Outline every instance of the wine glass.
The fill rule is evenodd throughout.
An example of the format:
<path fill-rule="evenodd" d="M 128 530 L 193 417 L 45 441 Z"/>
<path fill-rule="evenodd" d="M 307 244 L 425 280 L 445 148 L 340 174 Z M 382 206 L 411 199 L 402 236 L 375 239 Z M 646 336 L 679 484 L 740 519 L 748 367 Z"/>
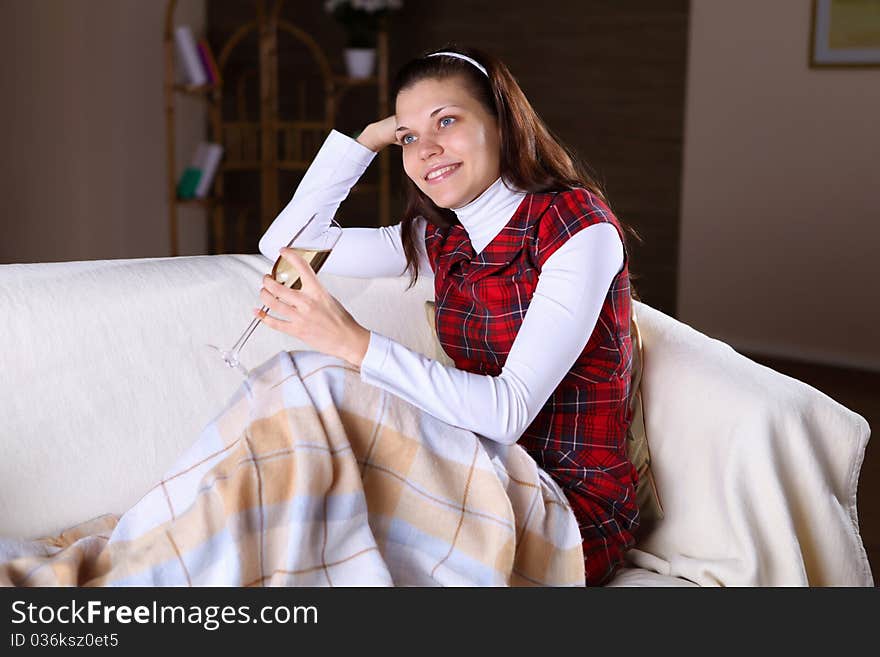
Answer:
<path fill-rule="evenodd" d="M 319 233 L 312 227 L 312 222 L 317 215 L 313 215 L 309 220 L 294 236 L 287 245 L 305 260 L 316 274 L 320 271 L 342 234 L 342 228 L 334 218 L 324 231 Z M 228 367 L 236 369 L 247 379 L 249 372 L 241 363 L 238 355 L 256 328 L 261 322 L 260 318 L 254 318 L 238 339 L 229 350 L 223 350 L 214 345 L 206 345 L 220 352 L 221 357 Z M 283 256 L 279 256 L 272 267 L 271 275 L 274 280 L 292 289 L 298 289 L 302 287 L 301 277 L 295 268 Z M 261 311 L 269 312 L 269 306 L 263 305 Z"/>

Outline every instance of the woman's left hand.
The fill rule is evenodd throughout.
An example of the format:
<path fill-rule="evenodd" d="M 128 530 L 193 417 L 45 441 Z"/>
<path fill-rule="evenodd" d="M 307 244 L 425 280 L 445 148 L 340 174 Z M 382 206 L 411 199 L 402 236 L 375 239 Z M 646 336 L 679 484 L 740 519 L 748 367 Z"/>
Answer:
<path fill-rule="evenodd" d="M 315 273 L 302 257 L 289 248 L 283 248 L 280 253 L 299 273 L 302 284 L 301 290 L 293 290 L 277 282 L 269 275 L 264 276 L 260 299 L 277 318 L 271 316 L 254 308 L 254 315 L 271 328 L 300 339 L 316 350 L 341 358 L 359 367 L 369 346 L 370 332 L 356 322 L 346 310 L 319 282 Z"/>

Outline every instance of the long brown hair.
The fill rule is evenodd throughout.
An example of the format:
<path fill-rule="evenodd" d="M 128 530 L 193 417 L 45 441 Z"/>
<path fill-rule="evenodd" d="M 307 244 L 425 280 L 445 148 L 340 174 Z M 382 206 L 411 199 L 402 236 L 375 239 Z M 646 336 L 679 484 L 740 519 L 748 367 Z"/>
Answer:
<path fill-rule="evenodd" d="M 585 188 L 609 204 L 604 192 L 583 163 L 545 125 L 504 63 L 497 58 L 481 50 L 449 44 L 410 61 L 399 70 L 392 85 L 392 97 L 396 100 L 399 93 L 423 80 L 456 77 L 463 81 L 470 92 L 499 123 L 501 137 L 500 173 L 505 182 L 522 191 L 536 193 Z M 415 284 L 418 274 L 414 220 L 421 216 L 433 224 L 444 227 L 459 223 L 453 210 L 439 207 L 404 173 L 406 203 L 401 229 L 411 286 Z M 438 52 L 455 52 L 474 59 L 486 69 L 488 77 L 472 64 L 459 58 L 448 56 L 429 56 Z M 639 239 L 636 233 L 621 222 L 621 226 Z"/>

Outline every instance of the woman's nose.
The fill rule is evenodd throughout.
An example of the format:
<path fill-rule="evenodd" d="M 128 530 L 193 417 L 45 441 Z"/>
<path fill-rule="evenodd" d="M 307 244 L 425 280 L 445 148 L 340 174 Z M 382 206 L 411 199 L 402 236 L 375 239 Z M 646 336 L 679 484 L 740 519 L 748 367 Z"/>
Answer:
<path fill-rule="evenodd" d="M 427 138 L 423 138 L 420 143 L 420 155 L 422 159 L 427 159 L 442 152 L 442 148 L 438 141 L 429 137 Z"/>

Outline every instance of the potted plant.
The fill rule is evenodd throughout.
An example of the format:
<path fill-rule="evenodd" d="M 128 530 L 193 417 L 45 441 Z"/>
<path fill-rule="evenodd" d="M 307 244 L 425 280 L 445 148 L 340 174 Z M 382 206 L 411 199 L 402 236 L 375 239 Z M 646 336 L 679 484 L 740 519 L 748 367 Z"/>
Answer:
<path fill-rule="evenodd" d="M 325 0 L 325 10 L 345 28 L 346 36 L 345 62 L 348 73 L 351 77 L 364 78 L 372 75 L 375 65 L 377 35 L 381 19 L 402 6 L 402 0 Z"/>

